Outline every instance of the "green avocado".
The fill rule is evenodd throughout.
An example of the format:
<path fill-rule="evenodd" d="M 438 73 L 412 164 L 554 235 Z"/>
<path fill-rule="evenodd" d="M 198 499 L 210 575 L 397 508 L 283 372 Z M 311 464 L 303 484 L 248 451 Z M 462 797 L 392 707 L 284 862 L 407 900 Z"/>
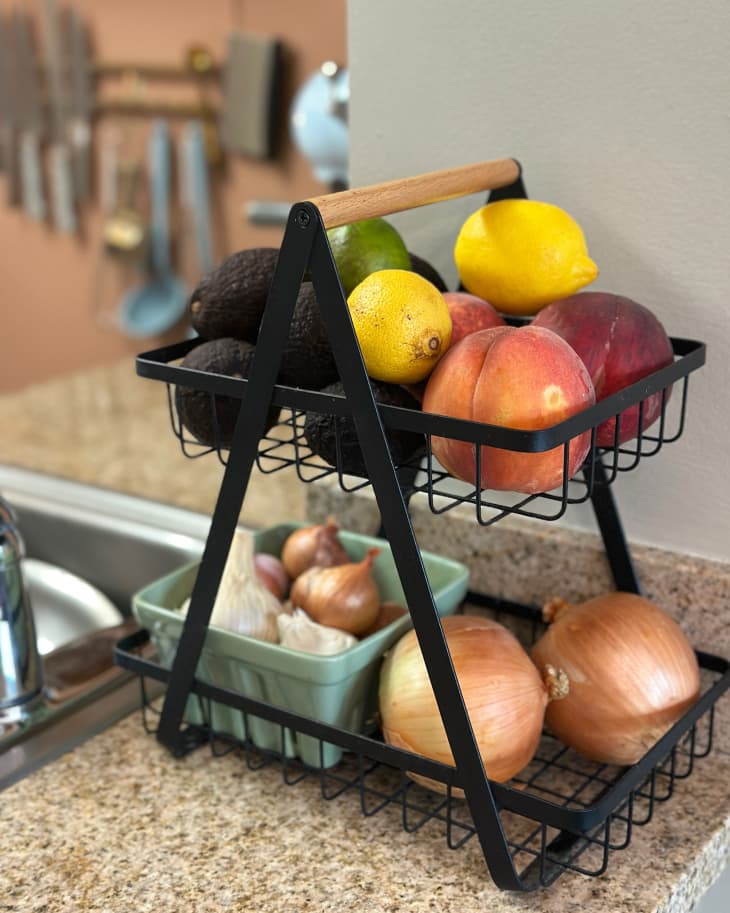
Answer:
<path fill-rule="evenodd" d="M 337 451 L 337 440 L 339 435 L 340 456 L 339 468 L 342 472 L 352 475 L 367 477 L 367 472 L 354 422 L 350 417 L 339 418 L 325 413 L 310 412 L 306 415 L 303 432 L 307 443 L 313 453 L 332 466 L 338 466 Z M 426 440 L 423 434 L 393 429 L 385 429 L 393 462 L 397 467 L 426 452 Z M 369 380 L 377 403 L 420 410 L 420 403 L 402 386 L 377 381 Z M 344 395 L 344 386 L 339 381 L 327 387 L 321 392 Z"/>
<path fill-rule="evenodd" d="M 213 447 L 230 448 L 241 401 L 239 397 L 215 396 L 215 410 L 213 406 L 210 393 L 193 388 L 177 385 L 175 391 L 175 404 L 181 424 L 202 444 Z M 251 343 L 231 338 L 222 338 L 200 343 L 187 354 L 181 363 L 181 367 L 235 377 L 248 377 L 256 348 Z M 267 416 L 266 433 L 277 423 L 280 411 L 279 407 L 271 407 Z"/>
<path fill-rule="evenodd" d="M 232 254 L 201 280 L 191 295 L 189 309 L 192 328 L 204 339 L 208 340 L 231 337 L 255 343 L 279 253 L 277 248 L 262 247 L 242 250 Z"/>
<path fill-rule="evenodd" d="M 434 267 L 427 261 L 420 257 L 409 252 L 411 263 L 411 270 L 415 272 L 432 283 L 439 291 L 443 293 L 449 290 L 442 277 Z"/>

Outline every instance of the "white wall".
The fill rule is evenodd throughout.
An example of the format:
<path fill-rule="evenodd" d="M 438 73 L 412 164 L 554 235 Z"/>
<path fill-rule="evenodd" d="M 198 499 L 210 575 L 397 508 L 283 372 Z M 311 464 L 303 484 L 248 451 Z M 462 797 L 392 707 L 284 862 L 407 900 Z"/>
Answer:
<path fill-rule="evenodd" d="M 614 487 L 628 535 L 632 540 L 730 561 L 730 42 L 730 4 L 725 0 L 548 0 L 530 3 L 508 0 L 349 0 L 348 22 L 351 81 L 351 171 L 354 185 L 502 156 L 520 159 L 529 196 L 561 205 L 579 220 L 602 274 L 592 288 L 625 294 L 651 307 L 671 335 L 700 339 L 708 343 L 708 364 L 690 378 L 687 424 L 683 438 L 620 479 Z M 453 243 L 463 218 L 483 202 L 483 195 L 392 217 L 412 250 L 433 261 L 454 288 Z M 570 524 L 592 523 L 587 511 L 572 511 Z"/>

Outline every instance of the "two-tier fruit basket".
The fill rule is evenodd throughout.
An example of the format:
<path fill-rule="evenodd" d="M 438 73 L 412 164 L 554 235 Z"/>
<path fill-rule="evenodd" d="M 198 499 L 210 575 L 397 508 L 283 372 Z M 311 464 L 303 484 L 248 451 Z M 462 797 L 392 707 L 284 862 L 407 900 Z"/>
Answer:
<path fill-rule="evenodd" d="M 195 338 L 138 356 L 137 373 L 167 383 L 172 425 L 187 457 L 216 451 L 225 468 L 210 531 L 171 668 L 141 654 L 149 633 L 143 630 L 118 644 L 116 662 L 140 675 L 147 727 L 177 756 L 206 741 L 218 752 L 223 743 L 211 722 L 210 704 L 225 704 L 241 716 L 243 736 L 236 743 L 250 769 L 273 761 L 280 764 L 285 784 L 309 777 L 318 780 L 324 799 L 355 792 L 365 816 L 395 805 L 407 831 L 440 824 L 452 849 L 477 836 L 493 881 L 502 889 L 524 891 L 550 884 L 565 871 L 596 875 L 605 871 L 610 851 L 628 847 L 635 825 L 644 824 L 711 748 L 714 705 L 730 682 L 726 660 L 698 652 L 703 679 L 701 698 L 633 767 L 615 768 L 585 760 L 546 734 L 534 759 L 516 778 L 502 785 L 487 779 L 409 516 L 408 501 L 415 493 L 424 496 L 435 515 L 465 504 L 472 506 L 477 524 L 488 525 L 512 514 L 554 521 L 573 503 L 591 501 L 617 589 L 639 592 L 638 582 L 612 494 L 612 482 L 683 433 L 690 375 L 705 363 L 704 343 L 673 338 L 674 362 L 561 423 L 537 432 L 504 428 L 375 403 L 327 237 L 327 228 L 489 190 L 489 200 L 525 195 L 519 164 L 506 158 L 336 193 L 293 205 L 290 212 L 248 380 L 182 368 L 178 361 L 200 342 Z M 346 492 L 371 485 L 455 759 L 454 768 L 386 744 L 376 731 L 354 732 L 202 681 L 196 672 L 218 586 L 254 464 L 265 474 L 293 466 L 303 483 L 334 476 Z M 344 390 L 341 396 L 276 383 L 298 289 L 306 274 L 313 282 Z M 563 447 L 565 472 L 561 487 L 545 494 L 503 497 L 479 487 L 481 444 L 524 453 Z M 214 416 L 218 396 L 241 400 L 230 449 L 198 445 L 178 422 L 174 406 L 174 387 L 189 386 L 208 394 Z M 368 477 L 354 478 L 312 454 L 302 430 L 307 412 L 321 412 L 355 424 Z M 337 766 L 308 765 L 276 749 L 261 750 L 245 736 L 252 717 L 280 726 L 282 747 L 287 733 L 299 733 L 345 751 Z M 456 487 L 431 455 L 433 436 L 449 437 L 472 443 L 476 450 L 475 485 Z M 618 444 L 621 411 L 659 393 L 663 406 L 657 423 L 628 444 Z M 394 463 L 385 434 L 389 428 L 423 434 L 427 452 L 412 463 Z M 538 608 L 496 600 L 488 594 L 470 593 L 468 599 L 493 608 L 501 619 L 512 615 L 527 621 L 534 638 L 542 631 Z M 588 430 L 591 436 L 590 452 L 576 479 L 567 478 L 569 441 Z M 617 416 L 616 446 L 599 448 L 595 441 L 598 424 Z M 147 699 L 146 679 L 166 683 L 161 712 Z M 444 784 L 445 795 L 436 795 L 413 782 L 406 771 Z M 194 725 L 183 722 L 191 694 L 197 698 L 201 714 Z M 272 404 L 282 408 L 279 425 L 266 433 L 267 412 Z"/>

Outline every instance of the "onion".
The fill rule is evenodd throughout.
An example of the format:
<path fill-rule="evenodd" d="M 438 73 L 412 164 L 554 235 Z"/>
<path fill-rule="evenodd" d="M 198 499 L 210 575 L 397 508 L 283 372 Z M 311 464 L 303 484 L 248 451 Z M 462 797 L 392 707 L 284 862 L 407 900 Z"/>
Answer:
<path fill-rule="evenodd" d="M 545 722 L 560 740 L 591 759 L 619 765 L 635 764 L 698 698 L 700 685 L 698 664 L 694 651 L 677 623 L 659 607 L 635 594 L 619 592 L 602 595 L 575 606 L 558 599 L 547 604 L 543 614 L 550 627 L 532 649 L 532 658 L 539 667 L 547 663 L 563 667 L 571 682 L 570 695 L 563 701 L 548 708 Z"/>
<path fill-rule="evenodd" d="M 527 765 L 534 755 L 541 735 L 546 704 L 566 694 L 567 679 L 554 669 L 547 670 L 544 680 L 515 636 L 499 623 L 479 616 L 448 616 L 441 622 L 487 776 L 499 782 L 507 780 Z M 415 632 L 410 629 L 387 656 L 381 669 L 379 703 L 383 735 L 387 743 L 453 766 L 454 761 Z M 443 792 L 445 785 L 409 773 L 414 780 Z"/>
<path fill-rule="evenodd" d="M 292 532 L 287 538 L 282 549 L 281 560 L 288 576 L 293 580 L 312 566 L 328 567 L 349 562 L 350 558 L 338 538 L 339 525 L 333 517 L 329 517 L 325 524 L 306 526 Z"/>
<path fill-rule="evenodd" d="M 392 601 L 385 601 L 380 606 L 376 617 L 373 623 L 361 636 L 365 637 L 377 632 L 408 613 L 408 609 L 399 603 Z"/>
<path fill-rule="evenodd" d="M 292 586 L 291 599 L 294 606 L 302 609 L 315 621 L 323 625 L 337 628 L 355 635 L 360 635 L 372 625 L 378 614 L 381 599 L 378 587 L 371 573 L 373 561 L 380 552 L 379 548 L 370 548 L 362 561 L 358 563 L 350 562 L 333 567 L 312 567 L 297 578 Z"/>

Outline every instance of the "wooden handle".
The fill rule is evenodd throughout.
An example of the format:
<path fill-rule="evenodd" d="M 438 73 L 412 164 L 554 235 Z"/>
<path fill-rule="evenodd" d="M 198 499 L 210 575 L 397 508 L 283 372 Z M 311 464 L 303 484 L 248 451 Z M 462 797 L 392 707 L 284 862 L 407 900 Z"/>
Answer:
<path fill-rule="evenodd" d="M 514 159 L 497 159 L 408 177 L 360 187 L 312 198 L 308 201 L 317 207 L 327 229 L 357 221 L 381 216 L 414 208 L 473 193 L 506 186 L 515 182 L 520 177 L 520 167 Z"/>

